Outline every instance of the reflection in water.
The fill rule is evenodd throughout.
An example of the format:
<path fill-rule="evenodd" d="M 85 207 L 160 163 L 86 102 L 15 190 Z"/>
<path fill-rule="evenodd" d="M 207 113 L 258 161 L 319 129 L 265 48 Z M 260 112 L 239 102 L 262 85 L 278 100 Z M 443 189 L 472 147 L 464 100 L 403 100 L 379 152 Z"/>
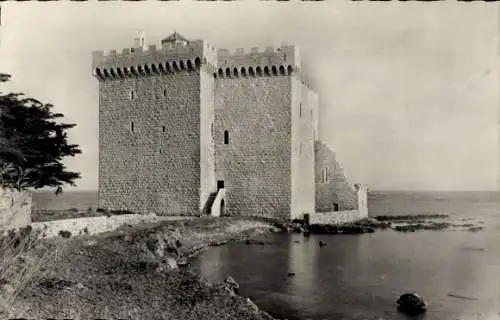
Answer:
<path fill-rule="evenodd" d="M 316 270 L 318 256 L 317 251 L 319 248 L 316 242 L 304 237 L 301 235 L 294 235 L 289 238 L 289 251 L 288 268 L 289 272 L 294 274 L 294 276 L 290 278 L 285 289 L 287 293 L 289 293 L 291 302 L 295 304 L 299 304 L 307 309 L 313 309 L 319 303 L 315 300 L 318 289 L 315 279 L 317 279 Z"/>

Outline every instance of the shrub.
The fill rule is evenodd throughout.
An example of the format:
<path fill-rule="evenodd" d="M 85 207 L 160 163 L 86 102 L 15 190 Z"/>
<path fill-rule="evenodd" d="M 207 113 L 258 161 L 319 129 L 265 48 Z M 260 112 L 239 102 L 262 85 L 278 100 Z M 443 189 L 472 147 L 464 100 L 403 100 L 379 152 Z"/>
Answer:
<path fill-rule="evenodd" d="M 72 234 L 71 233 L 70 231 L 64 230 L 60 230 L 59 233 L 60 236 L 64 238 L 70 238 Z"/>
<path fill-rule="evenodd" d="M 36 285 L 46 274 L 62 250 L 62 246 L 56 247 L 52 247 L 40 239 L 39 232 L 33 232 L 30 226 L 19 230 L 19 233 L 12 230 L 5 236 L 0 239 L 0 319 L 6 319 L 14 317 L 14 303 L 20 294 Z"/>
<path fill-rule="evenodd" d="M 134 212 L 127 210 L 112 210 L 109 212 L 113 215 L 121 215 L 134 214 Z"/>

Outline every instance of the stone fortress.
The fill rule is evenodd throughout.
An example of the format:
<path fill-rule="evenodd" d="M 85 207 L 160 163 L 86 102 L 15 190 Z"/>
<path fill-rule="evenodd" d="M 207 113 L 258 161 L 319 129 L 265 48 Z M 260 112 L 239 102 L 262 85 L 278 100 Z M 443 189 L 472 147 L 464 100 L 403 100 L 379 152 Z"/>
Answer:
<path fill-rule="evenodd" d="M 205 40 L 189 40 L 175 32 L 161 41 L 161 47 L 150 45 L 146 47 L 143 35 L 136 38 L 134 46 L 119 52 L 113 50 L 106 54 L 101 51 L 93 52 L 93 75 L 98 79 L 99 93 L 99 207 L 111 210 L 128 210 L 138 213 L 154 212 L 160 215 L 237 215 L 269 217 L 283 219 L 301 219 L 304 214 L 356 210 L 366 207 L 366 188 L 359 185 L 351 186 L 346 179 L 333 151 L 318 138 L 318 96 L 304 78 L 298 48 L 292 45 L 283 45 L 278 48 L 253 48 L 248 52 L 240 48 L 234 52 L 224 49 L 217 49 Z"/>

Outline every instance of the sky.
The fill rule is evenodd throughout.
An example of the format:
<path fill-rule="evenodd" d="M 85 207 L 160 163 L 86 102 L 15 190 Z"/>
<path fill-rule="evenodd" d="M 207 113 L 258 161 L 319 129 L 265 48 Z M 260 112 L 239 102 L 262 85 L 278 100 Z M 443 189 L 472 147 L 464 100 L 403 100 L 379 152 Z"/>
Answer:
<path fill-rule="evenodd" d="M 434 2 L 371 2 L 331 1 L 302 3 L 246 0 L 230 2 L 205 2 L 183 0 L 176 2 L 152 1 L 138 2 L 3 2 L 0 32 L 0 72 L 12 74 L 12 81 L 0 88 L 0 92 L 18 91 L 55 106 L 53 110 L 65 114 L 64 121 L 78 124 L 70 133 L 71 142 L 81 145 L 83 153 L 64 162 L 70 170 L 81 172 L 82 178 L 77 183 L 77 189 L 88 190 L 97 189 L 98 167 L 98 100 L 97 81 L 91 75 L 91 51 L 130 48 L 138 31 L 145 31 L 147 44 L 160 44 L 160 40 L 175 31 L 191 39 L 205 39 L 218 48 L 249 48 L 255 46 L 278 46 L 283 43 L 294 44 L 300 48 L 303 71 L 313 78 L 320 96 L 320 138 L 335 151 L 348 179 L 353 183 L 363 183 L 373 190 L 498 190 L 500 161 L 499 78 L 499 6 L 496 2 L 490 3 L 446 1 Z"/>

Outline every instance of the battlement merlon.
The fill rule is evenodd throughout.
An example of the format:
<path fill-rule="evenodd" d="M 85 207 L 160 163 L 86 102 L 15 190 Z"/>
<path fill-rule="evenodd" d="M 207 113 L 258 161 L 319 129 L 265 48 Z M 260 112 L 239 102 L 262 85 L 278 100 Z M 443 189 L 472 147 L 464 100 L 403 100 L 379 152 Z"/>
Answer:
<path fill-rule="evenodd" d="M 249 51 L 242 48 L 238 48 L 232 51 L 227 49 L 219 49 L 217 52 L 218 68 L 234 67 L 247 67 L 251 66 L 255 67 L 260 66 L 292 66 L 294 70 L 300 70 L 300 56 L 298 47 L 291 45 L 282 45 L 279 47 L 275 47 L 269 46 L 264 48 L 254 47 Z"/>
<path fill-rule="evenodd" d="M 197 57 L 202 63 L 211 65 L 215 69 L 217 65 L 217 49 L 204 40 L 193 40 L 186 43 L 172 43 L 166 42 L 162 43 L 160 49 L 155 45 L 149 45 L 146 51 L 142 47 L 132 48 L 126 48 L 119 52 L 116 50 L 111 50 L 106 54 L 102 51 L 94 51 L 92 54 L 92 70 L 98 68 L 102 70 L 106 69 L 108 70 L 120 68 L 141 67 L 161 64 L 178 62 L 182 60 L 186 61 L 191 60 L 192 63 Z"/>

